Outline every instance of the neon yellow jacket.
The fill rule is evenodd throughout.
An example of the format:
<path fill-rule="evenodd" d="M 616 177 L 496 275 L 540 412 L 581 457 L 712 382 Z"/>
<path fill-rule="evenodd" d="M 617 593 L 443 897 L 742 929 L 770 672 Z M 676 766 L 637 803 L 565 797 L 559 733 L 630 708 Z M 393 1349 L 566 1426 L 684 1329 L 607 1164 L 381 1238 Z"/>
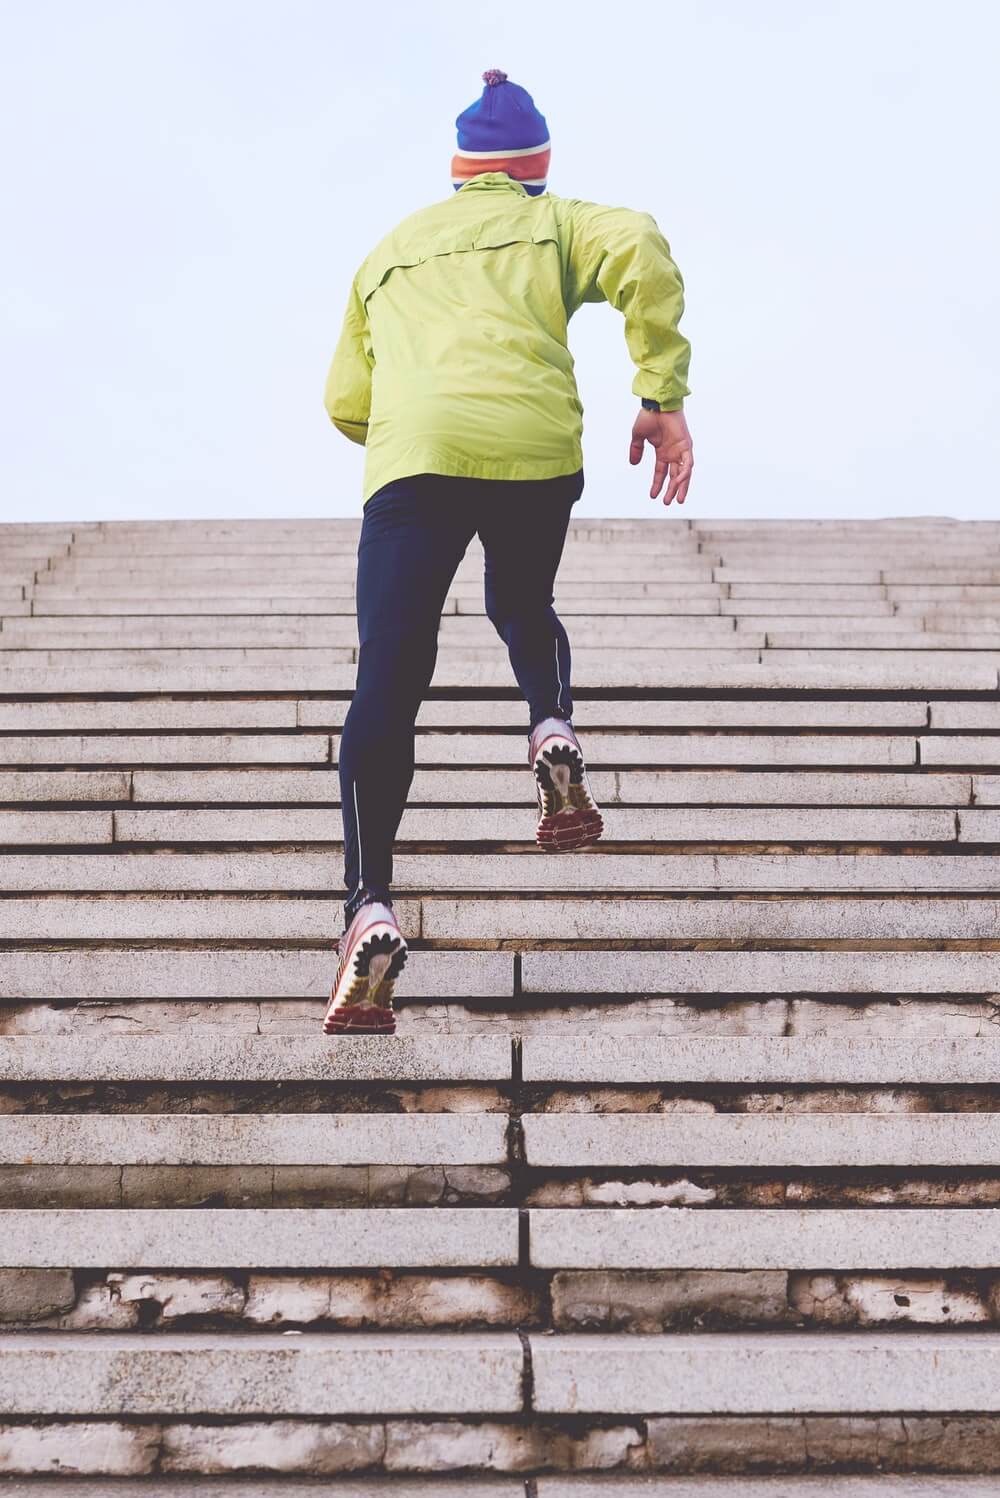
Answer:
<path fill-rule="evenodd" d="M 688 343 L 676 327 L 683 308 L 683 281 L 653 217 L 643 213 L 544 194 L 535 197 L 502 171 L 473 177 L 449 198 L 409 216 L 370 253 L 354 278 L 342 331 L 326 384 L 325 405 L 335 426 L 352 440 L 366 445 L 363 501 L 391 480 L 421 472 L 503 479 L 540 479 L 574 472 L 582 466 L 582 411 L 567 342 L 567 321 L 583 302 L 607 301 L 624 313 L 626 343 L 637 369 L 632 392 L 677 410 L 687 393 Z"/>

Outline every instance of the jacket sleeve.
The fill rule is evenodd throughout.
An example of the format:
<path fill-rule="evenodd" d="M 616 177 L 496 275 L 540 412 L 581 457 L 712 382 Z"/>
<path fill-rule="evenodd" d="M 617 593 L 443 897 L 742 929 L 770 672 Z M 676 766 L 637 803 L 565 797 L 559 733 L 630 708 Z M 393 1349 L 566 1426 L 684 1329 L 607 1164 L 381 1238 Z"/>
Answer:
<path fill-rule="evenodd" d="M 363 445 L 366 441 L 371 404 L 372 369 L 374 365 L 369 326 L 356 281 L 352 286 L 341 332 L 326 382 L 325 407 L 334 425 L 351 440 Z"/>
<path fill-rule="evenodd" d="M 571 315 L 581 303 L 606 301 L 624 314 L 626 344 L 637 371 L 631 390 L 639 397 L 655 400 L 665 409 L 679 409 L 690 388 L 686 384 L 691 345 L 677 328 L 684 307 L 683 282 L 667 242 L 650 214 L 574 200 L 559 200 L 567 312 Z"/>

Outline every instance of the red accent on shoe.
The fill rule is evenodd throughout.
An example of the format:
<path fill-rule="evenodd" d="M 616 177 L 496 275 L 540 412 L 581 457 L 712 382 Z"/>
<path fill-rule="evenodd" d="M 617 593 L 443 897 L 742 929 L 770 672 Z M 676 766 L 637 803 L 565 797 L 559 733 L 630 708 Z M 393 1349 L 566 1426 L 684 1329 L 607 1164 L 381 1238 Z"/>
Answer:
<path fill-rule="evenodd" d="M 603 834 L 603 820 L 598 812 L 571 810 L 559 813 L 555 816 L 544 818 L 539 822 L 536 833 L 536 844 L 545 852 L 559 852 L 574 851 L 598 841 Z"/>
<path fill-rule="evenodd" d="M 329 1034 L 355 1033 L 360 1034 L 394 1034 L 396 1027 L 394 1010 L 370 1005 L 342 1006 L 333 1011 L 324 1024 L 324 1033 Z"/>

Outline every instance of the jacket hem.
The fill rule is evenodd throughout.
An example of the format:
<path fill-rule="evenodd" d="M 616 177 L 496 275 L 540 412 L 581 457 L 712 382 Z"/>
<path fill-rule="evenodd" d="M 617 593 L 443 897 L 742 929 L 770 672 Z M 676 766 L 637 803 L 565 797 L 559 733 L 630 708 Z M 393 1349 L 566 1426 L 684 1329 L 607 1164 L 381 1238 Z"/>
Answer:
<path fill-rule="evenodd" d="M 401 461 L 371 479 L 366 479 L 363 486 L 362 505 L 388 484 L 400 479 L 426 473 L 455 477 L 529 481 L 568 476 L 578 472 L 583 466 L 582 450 L 565 458 L 543 462 L 461 459 L 429 457 L 423 460 Z"/>

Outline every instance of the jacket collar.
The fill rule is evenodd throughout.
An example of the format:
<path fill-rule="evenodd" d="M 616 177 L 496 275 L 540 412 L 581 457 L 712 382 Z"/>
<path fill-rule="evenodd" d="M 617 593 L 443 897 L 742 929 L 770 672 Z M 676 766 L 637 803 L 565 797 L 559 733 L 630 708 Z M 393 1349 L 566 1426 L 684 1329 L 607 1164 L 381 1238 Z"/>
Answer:
<path fill-rule="evenodd" d="M 522 196 L 526 197 L 530 196 L 522 184 L 503 172 L 492 171 L 478 174 L 467 181 L 458 189 L 458 195 L 472 191 L 504 189 L 513 191 Z"/>

